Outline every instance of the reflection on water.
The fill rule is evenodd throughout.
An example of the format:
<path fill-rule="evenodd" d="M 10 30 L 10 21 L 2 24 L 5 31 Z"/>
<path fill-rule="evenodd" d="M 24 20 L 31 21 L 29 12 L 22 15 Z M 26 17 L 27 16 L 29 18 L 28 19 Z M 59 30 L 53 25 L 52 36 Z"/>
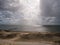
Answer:
<path fill-rule="evenodd" d="M 6 29 L 12 31 L 31 31 L 44 32 L 60 32 L 60 25 L 49 25 L 37 26 L 27 26 L 15 25 L 0 25 L 0 29 L 5 30 Z"/>

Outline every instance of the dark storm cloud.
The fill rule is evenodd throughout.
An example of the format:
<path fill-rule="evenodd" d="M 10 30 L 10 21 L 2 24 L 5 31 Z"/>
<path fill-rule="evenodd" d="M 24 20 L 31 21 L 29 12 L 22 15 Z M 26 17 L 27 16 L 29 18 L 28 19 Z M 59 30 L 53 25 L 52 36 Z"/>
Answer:
<path fill-rule="evenodd" d="M 19 4 L 19 0 L 18 1 L 16 0 L 0 0 L 0 21 L 1 19 L 0 24 L 15 24 L 19 22 L 22 23 L 20 22 L 21 20 L 22 14 L 23 13 L 19 12 L 19 9 L 21 11 L 22 8 L 20 6 L 22 5 Z M 20 19 L 19 20 L 19 18 L 20 18 Z"/>
<path fill-rule="evenodd" d="M 36 21 L 38 16 L 39 10 L 39 0 L 0 0 L 0 20 L 3 20 L 1 21 L 0 21 L 0 25 L 1 23 L 4 24 L 21 24 L 22 20 L 25 25 L 26 22 L 26 25 L 33 25 L 34 23 L 34 26 L 36 22 L 35 19 Z M 36 11 L 37 11 L 37 12 L 36 13 Z"/>
<path fill-rule="evenodd" d="M 7 23 L 8 22 L 10 23 L 12 22 L 12 23 L 18 23 L 18 22 L 21 22 L 21 20 L 23 20 L 24 19 L 24 21 L 22 21 L 30 25 L 30 24 L 36 24 L 37 25 L 38 24 L 38 25 L 59 25 L 60 24 L 60 20 L 59 19 L 60 19 L 60 0 L 38 0 L 37 2 L 36 0 L 0 0 L 0 20 L 2 20 L 2 22 L 0 21 L 1 24 L 3 22 L 3 23 Z M 12 19 L 14 19 L 12 20 Z M 40 2 L 39 2 L 40 1 Z M 39 5 L 40 5 L 40 6 Z M 39 9 L 40 8 L 40 9 Z M 40 12 L 39 11 L 40 11 Z M 22 19 L 21 19 L 22 18 Z M 5 21 L 4 21 L 5 20 Z"/>
<path fill-rule="evenodd" d="M 41 13 L 42 17 L 42 25 L 46 25 L 44 24 L 49 25 L 60 25 L 60 0 L 41 0 L 41 7 L 42 15 Z"/>

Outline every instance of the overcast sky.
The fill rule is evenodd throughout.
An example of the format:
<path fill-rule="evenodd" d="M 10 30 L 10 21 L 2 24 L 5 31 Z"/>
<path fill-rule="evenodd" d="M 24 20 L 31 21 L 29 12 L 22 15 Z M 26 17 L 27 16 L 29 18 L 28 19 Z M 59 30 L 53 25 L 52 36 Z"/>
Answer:
<path fill-rule="evenodd" d="M 31 25 L 59 25 L 60 23 L 60 0 L 0 0 L 0 24 L 18 24 Z"/>

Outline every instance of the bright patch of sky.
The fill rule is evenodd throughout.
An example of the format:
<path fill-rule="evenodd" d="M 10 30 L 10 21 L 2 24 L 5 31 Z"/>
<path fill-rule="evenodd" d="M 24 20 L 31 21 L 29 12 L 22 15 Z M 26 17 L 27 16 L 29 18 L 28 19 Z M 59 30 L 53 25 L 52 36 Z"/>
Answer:
<path fill-rule="evenodd" d="M 60 17 L 60 0 L 0 0 L 0 24 L 16 24 L 20 25 L 18 24 L 27 25 L 35 25 L 33 26 L 42 25 L 59 25 L 60 23 L 60 19 L 59 21 Z"/>

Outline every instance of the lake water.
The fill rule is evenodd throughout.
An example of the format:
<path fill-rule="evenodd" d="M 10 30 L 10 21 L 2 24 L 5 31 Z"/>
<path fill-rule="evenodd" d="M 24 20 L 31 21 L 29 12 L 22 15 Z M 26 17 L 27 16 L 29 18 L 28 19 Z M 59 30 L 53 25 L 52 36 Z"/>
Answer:
<path fill-rule="evenodd" d="M 2 30 L 6 30 L 15 31 L 32 31 L 35 32 L 33 31 L 40 32 L 60 32 L 60 25 L 48 25 L 36 26 L 27 26 L 15 25 L 0 25 L 0 29 Z"/>

